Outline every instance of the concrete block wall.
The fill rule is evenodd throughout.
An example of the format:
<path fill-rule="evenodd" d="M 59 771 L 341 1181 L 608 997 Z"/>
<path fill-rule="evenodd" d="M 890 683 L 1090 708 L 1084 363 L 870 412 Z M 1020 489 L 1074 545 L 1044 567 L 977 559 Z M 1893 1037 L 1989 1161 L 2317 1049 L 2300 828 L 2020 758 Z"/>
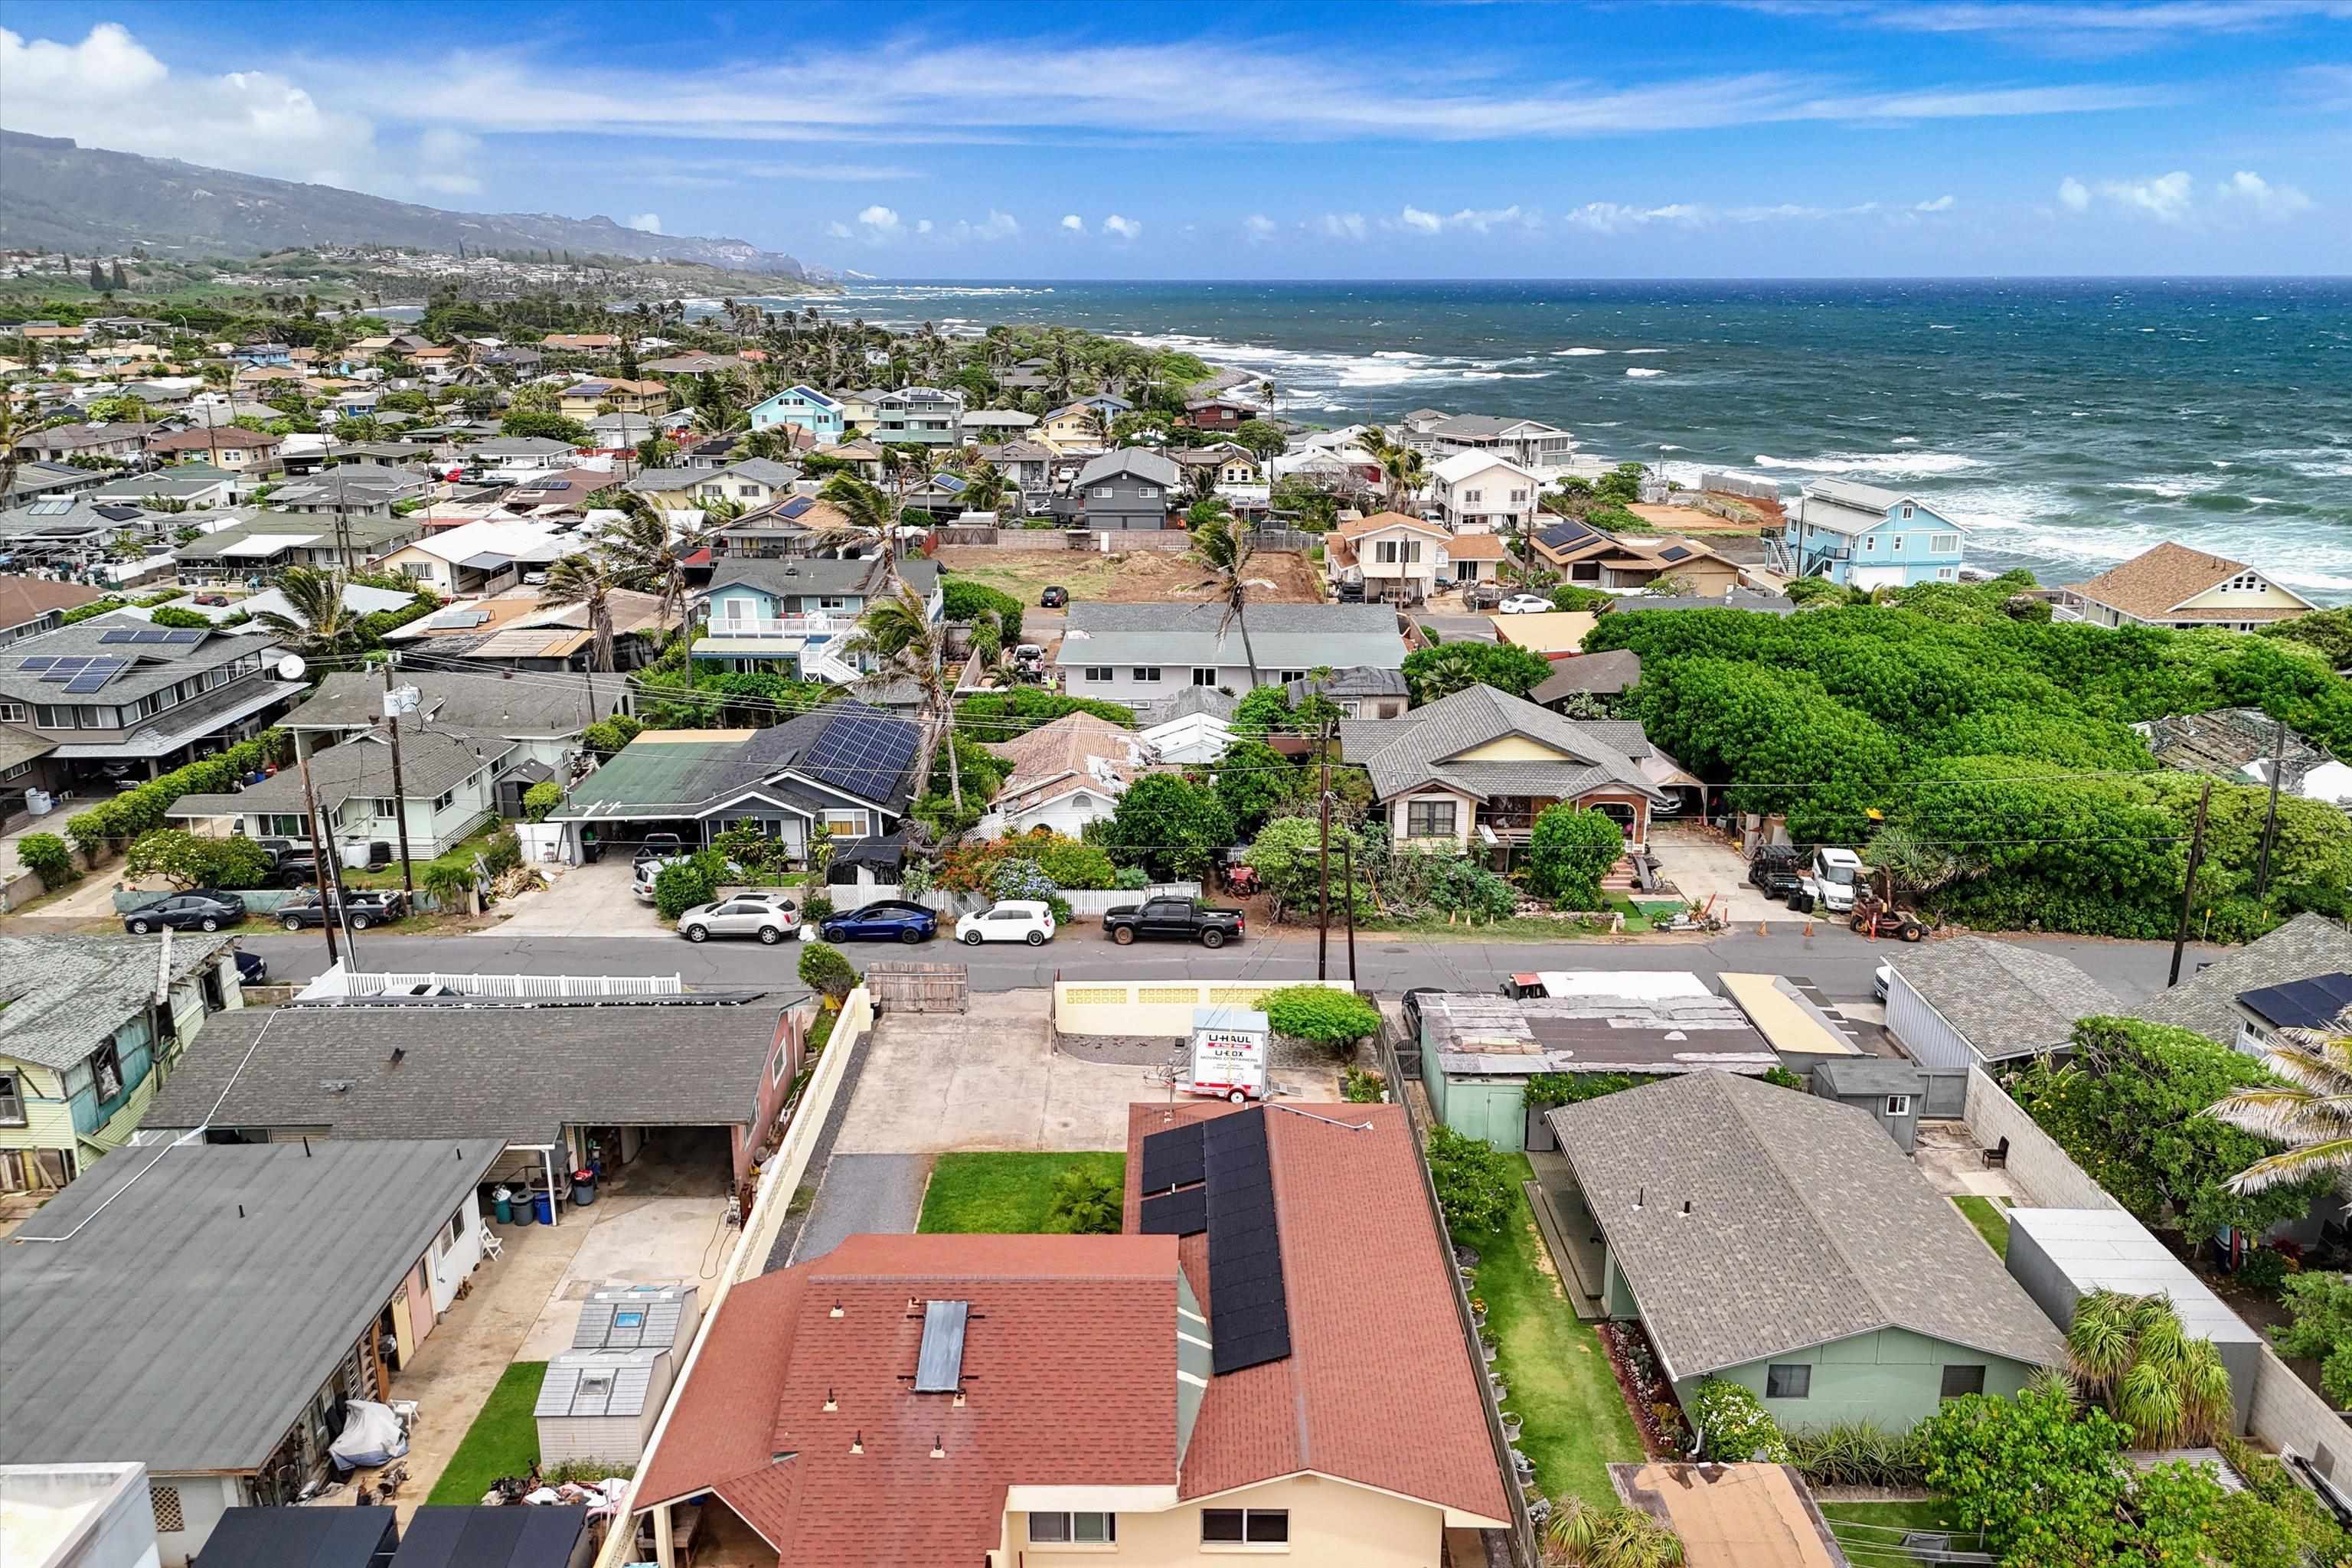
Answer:
<path fill-rule="evenodd" d="M 2290 1448 L 2312 1460 L 2318 1470 L 2340 1486 L 2352 1490 L 2352 1431 L 2326 1398 L 2305 1384 L 2272 1349 L 2264 1346 L 2255 1382 L 2248 1426 L 2254 1436 L 2274 1449 Z"/>
<path fill-rule="evenodd" d="M 2116 1209 L 2122 1207 L 2069 1157 L 1980 1067 L 1970 1068 L 1964 1119 L 1980 1147 L 1994 1148 L 2005 1137 L 2010 1141 L 2005 1172 L 2022 1203 L 2039 1207 Z"/>

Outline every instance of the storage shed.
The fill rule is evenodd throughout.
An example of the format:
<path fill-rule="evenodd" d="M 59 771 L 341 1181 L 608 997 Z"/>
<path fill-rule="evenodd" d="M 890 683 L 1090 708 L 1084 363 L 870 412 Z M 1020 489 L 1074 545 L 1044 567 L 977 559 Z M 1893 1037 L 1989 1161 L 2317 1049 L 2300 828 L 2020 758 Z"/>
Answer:
<path fill-rule="evenodd" d="M 1913 1152 L 1927 1089 L 1927 1075 L 1912 1062 L 1865 1056 L 1823 1061 L 1811 1070 L 1813 1094 L 1861 1109 L 1876 1120 L 1906 1154 Z"/>
<path fill-rule="evenodd" d="M 2125 1005 L 2088 973 L 2061 956 L 2019 943 L 1970 935 L 1911 948 L 1891 958 L 1886 1012 L 1887 1028 L 1916 1062 L 1930 1068 L 1962 1069 L 2066 1048 L 2078 1017 L 2125 1014 Z"/>
<path fill-rule="evenodd" d="M 583 1461 L 634 1466 L 640 1459 L 692 1335 L 697 1310 L 697 1291 L 691 1287 L 645 1286 L 598 1291 L 583 1303 L 572 1347 L 551 1359 L 535 1407 L 542 1465 Z"/>
<path fill-rule="evenodd" d="M 2062 1331 L 2070 1328 L 2078 1299 L 2100 1288 L 2135 1295 L 2167 1294 L 2188 1335 L 2212 1341 L 2231 1377 L 2235 1433 L 2245 1432 L 2264 1342 L 2262 1333 L 2237 1315 L 2184 1264 L 2127 1212 L 2112 1208 L 2063 1209 L 2021 1207 L 2009 1210 L 2008 1270 Z"/>

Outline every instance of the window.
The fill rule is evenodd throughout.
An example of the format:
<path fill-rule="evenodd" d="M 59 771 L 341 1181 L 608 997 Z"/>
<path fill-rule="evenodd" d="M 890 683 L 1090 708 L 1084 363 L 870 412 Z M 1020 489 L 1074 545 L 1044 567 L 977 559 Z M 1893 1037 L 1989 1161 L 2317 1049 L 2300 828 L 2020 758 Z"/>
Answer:
<path fill-rule="evenodd" d="M 1911 505 L 1906 504 L 1901 509 L 1900 515 L 1903 520 L 1909 521 L 1913 519 L 1914 510 Z"/>
<path fill-rule="evenodd" d="M 1899 534 L 1893 537 L 1891 541 L 1891 550 L 1895 552 L 1903 552 L 1906 544 L 1907 536 Z"/>
<path fill-rule="evenodd" d="M 21 1078 L 16 1071 L 0 1072 L 0 1125 L 21 1126 L 27 1124 L 27 1120 Z"/>
<path fill-rule="evenodd" d="M 1796 1363 L 1792 1364 L 1771 1364 L 1768 1366 L 1766 1397 L 1777 1399 L 1802 1399 L 1810 1396 L 1811 1364 Z"/>
<path fill-rule="evenodd" d="M 76 727 L 74 707 L 68 705 L 43 705 L 37 706 L 36 724 L 44 729 L 70 730 Z"/>
<path fill-rule="evenodd" d="M 1307 672 L 1302 669 L 1286 669 L 1278 672 L 1277 680 L 1282 683 L 1303 679 Z"/>
<path fill-rule="evenodd" d="M 780 1046 L 772 1055 L 771 1068 L 771 1085 L 780 1085 L 783 1080 L 788 1053 Z"/>
<path fill-rule="evenodd" d="M 1087 667 L 1084 670 L 1084 677 L 1087 681 L 1108 683 L 1115 679 L 1115 672 L 1112 667 Z"/>
<path fill-rule="evenodd" d="M 1159 682 L 1161 677 L 1161 667 L 1131 667 L 1131 676 L 1134 681 L 1147 684 Z"/>
<path fill-rule="evenodd" d="M 1213 688 L 1218 685 L 1218 672 L 1216 668 L 1209 667 L 1195 667 L 1192 672 L 1192 684 L 1196 687 Z"/>
<path fill-rule="evenodd" d="M 181 1533 L 186 1529 L 181 1492 L 177 1487 L 151 1483 L 150 1494 L 155 1531 L 160 1534 Z"/>
<path fill-rule="evenodd" d="M 1116 1514 L 1111 1512 L 1080 1511 L 1076 1512 L 1032 1512 L 1028 1517 L 1028 1541 L 1034 1544 L 1110 1544 L 1116 1542 Z"/>
<path fill-rule="evenodd" d="M 1098 500 L 1108 500 L 1113 499 L 1114 491 L 1113 487 L 1106 486 L 1099 486 L 1093 489 L 1091 492 L 1092 499 Z"/>
<path fill-rule="evenodd" d="M 452 1214 L 437 1239 L 439 1250 L 446 1253 L 457 1246 L 465 1232 L 465 1215 L 462 1208 Z"/>
<path fill-rule="evenodd" d="M 867 831 L 867 814 L 862 809 L 826 809 L 821 813 L 821 825 L 824 831 L 831 837 L 864 837 Z"/>
<path fill-rule="evenodd" d="M 1158 498 L 1160 494 L 1158 488 L 1150 485 L 1139 485 L 1138 489 L 1138 494 L 1140 499 L 1150 500 Z"/>
<path fill-rule="evenodd" d="M 1407 837 L 1456 837 L 1456 803 L 1451 800 L 1409 801 L 1407 808 Z"/>
<path fill-rule="evenodd" d="M 1903 1094 L 1886 1096 L 1885 1106 L 1885 1114 L 1890 1117 L 1908 1117 L 1911 1113 L 1911 1096 Z"/>
<path fill-rule="evenodd" d="M 398 815 L 398 803 L 395 797 L 373 797 L 372 801 L 372 816 L 380 818 L 392 818 Z"/>
<path fill-rule="evenodd" d="M 1933 553 L 1957 553 L 1960 548 L 1960 535 L 1955 532 L 1935 534 L 1931 536 L 1929 548 Z"/>
<path fill-rule="evenodd" d="M 264 814 L 258 817 L 263 837 L 295 838 L 301 837 L 304 831 L 301 818 L 299 815 L 286 814 Z"/>
<path fill-rule="evenodd" d="M 1244 1510 L 1208 1509 L 1202 1512 L 1202 1540 L 1204 1544 L 1242 1542 L 1273 1544 L 1288 1542 L 1287 1510 Z"/>
<path fill-rule="evenodd" d="M 1947 1365 L 1942 1368 L 1940 1398 L 1948 1399 L 1983 1394 L 1986 1370 L 1981 1364 L 1963 1365 Z"/>
<path fill-rule="evenodd" d="M 115 1099 L 123 1092 L 123 1084 L 119 1052 L 115 1043 L 110 1040 L 96 1051 L 89 1059 L 97 1098 L 102 1102 Z"/>
<path fill-rule="evenodd" d="M 1482 491 L 1477 489 L 1471 489 L 1465 492 L 1463 499 L 1465 505 L 1470 505 L 1474 506 L 1479 504 L 1482 499 Z"/>
<path fill-rule="evenodd" d="M 1874 552 L 1877 540 L 1875 535 L 1865 535 L 1863 540 L 1864 552 Z"/>
<path fill-rule="evenodd" d="M 433 808 L 436 813 L 447 809 L 454 804 L 457 792 L 453 789 L 436 797 Z"/>
<path fill-rule="evenodd" d="M 1956 574 L 1955 568 L 1948 566 L 1938 566 L 1937 570 L 1937 579 L 1940 581 L 1955 581 Z"/>
<path fill-rule="evenodd" d="M 22 724 L 29 721 L 30 710 L 27 705 L 17 702 L 0 702 L 0 721 Z"/>

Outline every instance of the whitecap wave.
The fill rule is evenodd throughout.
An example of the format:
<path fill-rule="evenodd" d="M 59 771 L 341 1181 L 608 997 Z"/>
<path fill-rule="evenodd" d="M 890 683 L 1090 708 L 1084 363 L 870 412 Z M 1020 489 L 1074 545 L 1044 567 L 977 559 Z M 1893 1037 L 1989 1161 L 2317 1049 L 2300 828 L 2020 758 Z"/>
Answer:
<path fill-rule="evenodd" d="M 1919 438 L 1912 436 L 1902 436 L 1890 438 L 1890 445 L 1918 445 Z"/>
<path fill-rule="evenodd" d="M 1670 352 L 1668 349 L 1656 347 L 1625 349 L 1622 353 L 1628 355 L 1647 355 L 1661 354 Z"/>
<path fill-rule="evenodd" d="M 1664 376 L 1667 374 L 1665 371 L 1638 367 L 1628 368 L 1624 373 L 1626 376 L 1637 378 L 1652 378 Z"/>
<path fill-rule="evenodd" d="M 1985 466 L 1982 460 L 1959 454 L 1908 451 L 1890 453 L 1832 453 L 1811 458 L 1785 458 L 1759 454 L 1754 460 L 1757 468 L 1783 468 L 1826 474 L 1883 475 L 1889 477 L 1925 477 L 1962 472 Z"/>
<path fill-rule="evenodd" d="M 1611 352 L 1601 348 L 1582 346 L 1573 346 L 1554 352 L 1554 357 L 1581 357 L 1603 355 Z"/>

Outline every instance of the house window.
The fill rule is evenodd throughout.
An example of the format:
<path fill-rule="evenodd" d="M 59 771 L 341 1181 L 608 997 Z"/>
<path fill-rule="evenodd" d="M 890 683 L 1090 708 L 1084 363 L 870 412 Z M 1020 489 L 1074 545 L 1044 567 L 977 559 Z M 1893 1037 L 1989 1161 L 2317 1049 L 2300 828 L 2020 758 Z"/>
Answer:
<path fill-rule="evenodd" d="M 1148 684 L 1159 682 L 1161 677 L 1161 667 L 1131 667 L 1131 677 L 1135 682 Z"/>
<path fill-rule="evenodd" d="M 1865 552 L 1874 552 L 1877 540 L 1875 535 L 1865 535 L 1863 540 L 1863 545 Z"/>
<path fill-rule="evenodd" d="M 0 1125 L 21 1126 L 27 1125 L 27 1116 L 20 1075 L 14 1071 L 0 1071 Z"/>
<path fill-rule="evenodd" d="M 1912 521 L 1914 514 L 1913 506 L 1906 504 L 1901 509 L 1901 518 L 1906 521 Z"/>
<path fill-rule="evenodd" d="M 1981 1364 L 1945 1365 L 1941 1372 L 1940 1398 L 1952 1399 L 1984 1393 L 1985 1369 Z"/>
<path fill-rule="evenodd" d="M 1900 1094 L 1887 1096 L 1885 1102 L 1885 1115 L 1895 1118 L 1906 1117 L 1911 1114 L 1911 1096 Z"/>
<path fill-rule="evenodd" d="M 1116 1514 L 1111 1512 L 1078 1511 L 1075 1512 L 1034 1512 L 1028 1515 L 1028 1541 L 1034 1544 L 1111 1544 L 1116 1542 Z"/>
<path fill-rule="evenodd" d="M 1307 672 L 1303 669 L 1287 669 L 1278 672 L 1277 679 L 1279 682 L 1284 683 L 1303 679 Z"/>
<path fill-rule="evenodd" d="M 372 816 L 380 818 L 390 818 L 398 816 L 398 803 L 395 797 L 374 797 L 372 802 Z"/>
<path fill-rule="evenodd" d="M 1939 554 L 1958 552 L 1960 546 L 1960 535 L 1957 533 L 1938 533 L 1931 536 L 1930 546 L 1931 552 Z"/>
<path fill-rule="evenodd" d="M 1407 838 L 1456 837 L 1456 803 L 1451 800 L 1411 801 L 1407 807 Z"/>
<path fill-rule="evenodd" d="M 1218 670 L 1213 667 L 1195 667 L 1192 672 L 1192 684 L 1196 687 L 1214 689 L 1218 684 Z"/>
<path fill-rule="evenodd" d="M 864 810 L 827 809 L 820 814 L 822 830 L 832 837 L 863 837 L 867 833 L 867 815 Z"/>
<path fill-rule="evenodd" d="M 1140 499 L 1150 500 L 1158 498 L 1160 492 L 1157 487 L 1150 485 L 1139 485 L 1138 489 L 1138 494 Z"/>
<path fill-rule="evenodd" d="M 1286 1543 L 1289 1541 L 1287 1510 L 1268 1510 L 1208 1509 L 1202 1512 L 1202 1540 L 1203 1544 L 1244 1542 L 1271 1544 Z"/>
<path fill-rule="evenodd" d="M 1811 1365 L 1804 1363 L 1771 1364 L 1768 1366 L 1766 1397 L 1776 1399 L 1801 1399 L 1809 1397 Z"/>
<path fill-rule="evenodd" d="M 1891 543 L 1891 549 L 1893 552 L 1903 552 L 1906 544 L 1907 536 L 1899 534 L 1892 537 Z"/>
<path fill-rule="evenodd" d="M 1115 672 L 1112 667 L 1085 667 L 1084 677 L 1087 681 L 1108 683 L 1115 679 Z"/>
<path fill-rule="evenodd" d="M 27 705 L 16 702 L 0 702 L 0 722 L 23 724 L 29 721 L 30 712 Z"/>
<path fill-rule="evenodd" d="M 457 1247 L 465 1230 L 465 1216 L 463 1209 L 452 1213 L 437 1239 L 438 1249 L 445 1254 Z"/>
<path fill-rule="evenodd" d="M 1108 500 L 1114 498 L 1114 488 L 1108 486 L 1099 486 L 1093 489 L 1091 492 L 1092 499 L 1098 500 Z"/>
<path fill-rule="evenodd" d="M 783 1079 L 788 1054 L 781 1046 L 772 1055 L 771 1068 L 771 1085 L 780 1085 Z"/>
<path fill-rule="evenodd" d="M 123 1092 L 123 1084 L 119 1051 L 115 1043 L 110 1040 L 93 1053 L 89 1060 L 98 1100 L 102 1102 L 115 1099 Z"/>
<path fill-rule="evenodd" d="M 184 1532 L 186 1527 L 180 1488 L 151 1483 L 150 1493 L 154 1529 L 159 1535 Z"/>
<path fill-rule="evenodd" d="M 1954 568 L 1949 566 L 1941 566 L 1937 569 L 1937 579 L 1940 581 L 1953 581 L 1956 577 L 1956 572 Z"/>
<path fill-rule="evenodd" d="M 456 790 L 452 789 L 436 797 L 433 808 L 436 813 L 448 809 L 456 801 Z"/>

